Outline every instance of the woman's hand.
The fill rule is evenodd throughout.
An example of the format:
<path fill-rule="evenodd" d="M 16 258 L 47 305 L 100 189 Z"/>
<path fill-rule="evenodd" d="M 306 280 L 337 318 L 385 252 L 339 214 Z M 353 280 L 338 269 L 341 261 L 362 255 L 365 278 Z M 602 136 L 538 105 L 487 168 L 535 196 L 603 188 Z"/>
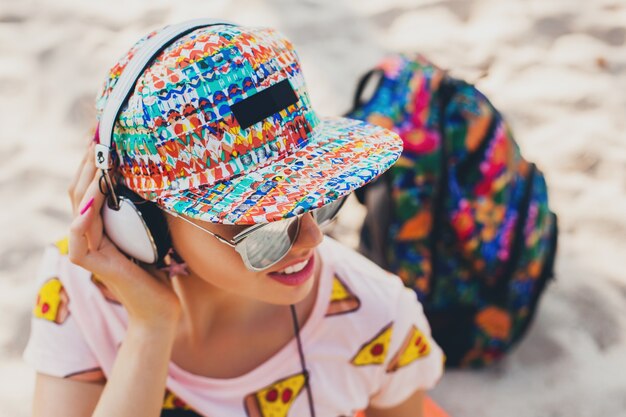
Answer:
<path fill-rule="evenodd" d="M 90 145 L 69 190 L 74 216 L 70 229 L 69 242 L 69 257 L 72 262 L 94 273 L 97 277 L 125 307 L 129 314 L 129 320 L 133 323 L 150 327 L 176 324 L 180 315 L 180 302 L 169 281 L 161 276 L 154 276 L 128 258 L 104 234 L 103 223 L 100 211 L 105 201 L 105 196 L 100 192 L 99 185 L 100 172 L 96 167 L 94 161 L 94 145 Z"/>

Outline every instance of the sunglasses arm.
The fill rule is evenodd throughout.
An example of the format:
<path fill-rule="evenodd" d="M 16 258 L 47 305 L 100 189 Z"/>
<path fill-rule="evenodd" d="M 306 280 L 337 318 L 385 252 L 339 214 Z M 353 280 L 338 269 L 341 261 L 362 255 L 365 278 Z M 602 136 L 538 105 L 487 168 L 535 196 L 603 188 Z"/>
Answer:
<path fill-rule="evenodd" d="M 235 244 L 229 240 L 208 230 L 197 224 L 184 217 L 179 215 L 178 213 L 167 210 L 167 213 L 182 220 L 195 227 L 211 235 L 217 239 L 219 241 L 233 248 L 235 248 Z"/>

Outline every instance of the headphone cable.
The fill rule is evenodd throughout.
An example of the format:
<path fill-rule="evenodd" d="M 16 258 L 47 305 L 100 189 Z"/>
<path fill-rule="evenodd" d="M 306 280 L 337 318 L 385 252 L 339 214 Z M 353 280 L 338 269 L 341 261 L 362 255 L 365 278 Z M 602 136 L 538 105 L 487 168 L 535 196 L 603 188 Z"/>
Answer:
<path fill-rule="evenodd" d="M 313 399 L 310 384 L 310 375 L 307 369 L 300 336 L 300 328 L 294 304 L 290 305 L 292 320 L 294 327 L 294 332 L 296 336 L 297 343 L 301 366 L 305 379 L 305 387 L 307 392 L 310 414 L 311 417 L 315 417 L 315 410 L 313 404 Z"/>

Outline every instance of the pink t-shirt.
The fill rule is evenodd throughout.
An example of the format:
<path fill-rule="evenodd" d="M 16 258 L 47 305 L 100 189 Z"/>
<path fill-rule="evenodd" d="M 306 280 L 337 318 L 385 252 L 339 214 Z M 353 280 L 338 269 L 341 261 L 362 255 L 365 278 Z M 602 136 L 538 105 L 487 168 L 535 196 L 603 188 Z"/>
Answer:
<path fill-rule="evenodd" d="M 311 315 L 300 331 L 306 363 L 309 369 L 313 401 L 317 417 L 349 416 L 369 405 L 379 408 L 391 407 L 401 403 L 418 390 L 428 390 L 436 384 L 443 372 L 443 353 L 431 338 L 429 326 L 414 292 L 405 288 L 399 278 L 381 269 L 354 251 L 326 237 L 318 249 L 322 263 L 319 289 Z M 66 255 L 67 243 L 62 241 L 46 250 L 39 276 L 39 292 L 33 314 L 30 339 L 23 358 L 39 372 L 55 376 L 89 380 L 108 377 L 112 369 L 118 349 L 124 338 L 128 320 L 126 310 L 97 285 L 88 271 L 71 263 Z M 253 370 L 237 378 L 217 379 L 194 375 L 170 361 L 162 415 L 252 416 L 309 416 L 309 407 L 295 337 L 270 359 Z"/>

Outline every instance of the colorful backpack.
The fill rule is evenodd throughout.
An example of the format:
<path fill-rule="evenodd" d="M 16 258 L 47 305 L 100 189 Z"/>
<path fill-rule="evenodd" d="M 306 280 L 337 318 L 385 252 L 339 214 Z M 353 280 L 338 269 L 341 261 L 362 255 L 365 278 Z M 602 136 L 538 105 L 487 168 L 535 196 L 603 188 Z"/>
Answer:
<path fill-rule="evenodd" d="M 434 338 L 446 352 L 448 367 L 480 367 L 501 358 L 525 333 L 536 309 L 539 297 L 548 279 L 552 277 L 557 240 L 557 217 L 548 208 L 546 183 L 537 166 L 523 159 L 507 125 L 496 109 L 473 85 L 451 77 L 421 56 L 394 55 L 387 58 L 363 77 L 358 85 L 354 108 L 347 116 L 371 122 L 396 131 L 404 140 L 404 152 L 398 162 L 379 179 L 359 192 L 357 196 L 369 209 L 361 234 L 361 250 L 378 264 L 400 276 L 406 285 L 415 290 L 431 323 Z M 364 103 L 361 99 L 362 91 L 375 74 L 381 78 L 371 98 Z"/>

